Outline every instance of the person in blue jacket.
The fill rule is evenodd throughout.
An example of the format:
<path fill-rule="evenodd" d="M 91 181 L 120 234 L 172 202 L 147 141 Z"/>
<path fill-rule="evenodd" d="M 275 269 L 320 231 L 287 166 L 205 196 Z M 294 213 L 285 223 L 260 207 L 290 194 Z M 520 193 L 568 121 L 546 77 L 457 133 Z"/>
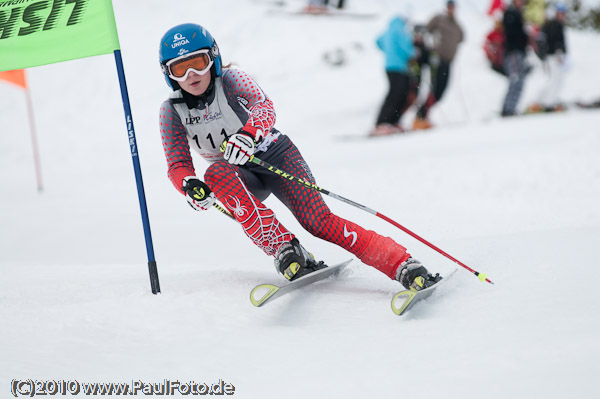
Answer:
<path fill-rule="evenodd" d="M 400 120 L 406 104 L 409 87 L 409 60 L 415 56 L 415 49 L 413 43 L 412 36 L 407 27 L 406 20 L 401 17 L 396 17 L 391 20 L 388 28 L 376 41 L 378 47 L 384 52 L 385 58 L 385 68 L 389 83 L 389 90 L 386 96 L 377 118 L 375 129 L 370 133 L 373 135 L 384 135 L 396 133 L 400 133 L 404 131 L 400 124 Z"/>

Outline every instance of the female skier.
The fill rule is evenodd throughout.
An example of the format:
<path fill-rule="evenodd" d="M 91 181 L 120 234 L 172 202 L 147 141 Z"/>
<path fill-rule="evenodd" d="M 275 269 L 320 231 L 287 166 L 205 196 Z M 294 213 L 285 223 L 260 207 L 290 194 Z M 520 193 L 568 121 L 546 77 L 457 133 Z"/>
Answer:
<path fill-rule="evenodd" d="M 289 281 L 324 267 L 323 262 L 317 262 L 300 244 L 293 234 L 278 221 L 273 211 L 262 203 L 272 193 L 285 204 L 304 228 L 313 235 L 340 246 L 358 257 L 362 262 L 375 268 L 408 288 L 422 275 L 425 279 L 424 287 L 434 282 L 421 263 L 411 257 L 405 248 L 392 240 L 332 214 L 320 193 L 274 175 L 260 166 L 247 162 L 252 154 L 294 176 L 315 183 L 311 171 L 297 148 L 289 138 L 274 128 L 275 116 L 273 104 L 252 77 L 242 71 L 223 66 L 218 46 L 209 32 L 198 24 L 181 24 L 167 31 L 160 42 L 159 59 L 167 83 L 173 91 L 160 108 L 160 127 L 162 142 L 168 165 L 168 176 L 172 183 L 186 198 L 191 207 L 198 211 L 210 209 L 218 198 L 240 224 L 247 236 L 269 256 L 274 256 L 276 269 Z M 196 176 L 190 152 L 190 146 L 210 163 L 202 180 Z M 222 142 L 226 142 L 225 152 L 220 151 Z"/>

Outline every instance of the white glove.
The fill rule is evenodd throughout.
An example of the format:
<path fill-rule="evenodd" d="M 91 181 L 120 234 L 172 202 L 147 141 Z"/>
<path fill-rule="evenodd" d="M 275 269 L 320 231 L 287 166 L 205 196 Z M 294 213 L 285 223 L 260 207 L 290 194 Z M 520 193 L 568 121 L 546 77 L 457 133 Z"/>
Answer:
<path fill-rule="evenodd" d="M 192 208 L 198 211 L 211 209 L 216 200 L 215 195 L 206 184 L 195 176 L 188 176 L 183 179 L 183 184 L 182 189 L 186 195 L 186 199 Z"/>
<path fill-rule="evenodd" d="M 251 134 L 241 129 L 239 132 L 229 137 L 223 156 L 225 160 L 234 165 L 244 165 L 253 154 L 255 149 L 254 137 Z"/>

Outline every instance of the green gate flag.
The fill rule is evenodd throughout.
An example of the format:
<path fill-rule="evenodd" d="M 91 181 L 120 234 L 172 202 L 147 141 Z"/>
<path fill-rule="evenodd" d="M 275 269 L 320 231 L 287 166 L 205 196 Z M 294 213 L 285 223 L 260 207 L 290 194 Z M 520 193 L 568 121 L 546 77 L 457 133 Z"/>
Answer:
<path fill-rule="evenodd" d="M 120 48 L 111 0 L 0 0 L 0 71 L 20 69 L 63 61 L 110 53 Z"/>

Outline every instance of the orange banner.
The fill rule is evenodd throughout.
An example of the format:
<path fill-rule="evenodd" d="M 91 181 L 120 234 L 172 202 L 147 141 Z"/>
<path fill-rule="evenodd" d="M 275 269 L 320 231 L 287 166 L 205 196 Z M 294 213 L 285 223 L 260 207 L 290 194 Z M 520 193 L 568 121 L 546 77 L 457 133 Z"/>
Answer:
<path fill-rule="evenodd" d="M 26 80 L 25 75 L 25 69 L 19 69 L 21 70 L 16 70 L 0 72 L 0 80 L 5 80 L 12 83 L 24 88 L 27 88 Z"/>

